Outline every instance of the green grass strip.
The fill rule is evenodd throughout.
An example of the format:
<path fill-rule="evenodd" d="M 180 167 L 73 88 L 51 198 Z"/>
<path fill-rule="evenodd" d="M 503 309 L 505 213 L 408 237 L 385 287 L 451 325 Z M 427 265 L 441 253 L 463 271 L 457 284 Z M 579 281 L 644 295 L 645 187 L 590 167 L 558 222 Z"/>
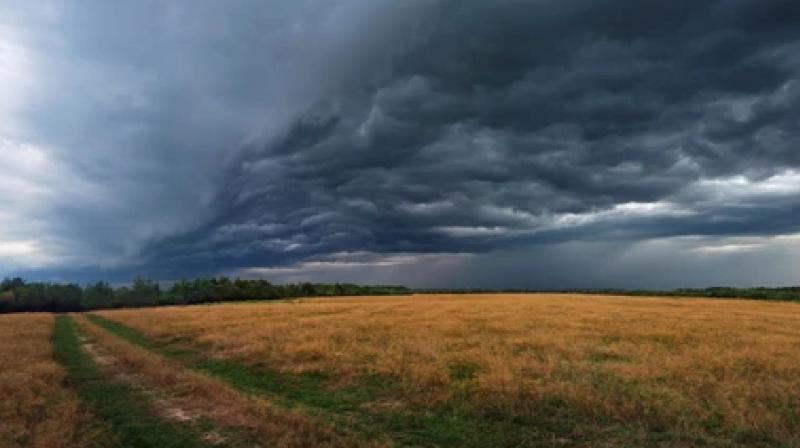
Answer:
<path fill-rule="evenodd" d="M 77 391 L 82 401 L 89 405 L 97 418 L 110 429 L 109 437 L 114 440 L 103 446 L 111 446 L 145 448 L 171 448 L 212 447 L 201 441 L 196 433 L 189 426 L 170 423 L 159 417 L 149 398 L 140 392 L 135 391 L 128 385 L 110 379 L 102 375 L 95 362 L 82 350 L 78 337 L 78 331 L 70 316 L 60 315 L 56 317 L 53 339 L 55 359 L 67 369 L 68 380 Z"/>

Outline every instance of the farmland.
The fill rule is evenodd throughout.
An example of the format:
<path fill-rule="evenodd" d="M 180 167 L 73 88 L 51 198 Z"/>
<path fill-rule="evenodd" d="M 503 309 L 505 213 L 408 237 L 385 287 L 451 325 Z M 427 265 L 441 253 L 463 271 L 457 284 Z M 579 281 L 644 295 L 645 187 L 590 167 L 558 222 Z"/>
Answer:
<path fill-rule="evenodd" d="M 776 302 L 559 294 L 432 294 L 407 296 L 319 298 L 102 311 L 68 315 L 3 315 L 7 339 L 23 340 L 33 348 L 15 362 L 29 367 L 16 384 L 37 381 L 53 391 L 31 391 L 10 386 L 12 370 L 4 366 L 2 387 L 10 389 L 20 410 L 35 407 L 40 395 L 56 396 L 70 412 L 37 413 L 34 425 L 5 418 L 0 425 L 1 441 L 26 440 L 2 446 L 35 446 L 33 431 L 18 430 L 46 424 L 61 428 L 70 447 L 116 443 L 126 446 L 602 446 L 754 446 L 787 447 L 800 445 L 800 365 L 796 362 L 800 339 L 800 304 Z M 53 331 L 54 352 L 51 357 L 48 336 Z M 36 338 L 19 336 L 34 331 Z"/>
<path fill-rule="evenodd" d="M 53 315 L 5 315 L 0 318 L 0 368 L 0 446 L 7 447 L 21 446 L 42 448 L 66 445 L 77 447 L 89 446 L 98 441 L 99 432 L 92 425 L 92 416 L 80 407 L 77 393 L 64 385 L 66 370 L 53 359 L 50 337 L 54 322 Z"/>

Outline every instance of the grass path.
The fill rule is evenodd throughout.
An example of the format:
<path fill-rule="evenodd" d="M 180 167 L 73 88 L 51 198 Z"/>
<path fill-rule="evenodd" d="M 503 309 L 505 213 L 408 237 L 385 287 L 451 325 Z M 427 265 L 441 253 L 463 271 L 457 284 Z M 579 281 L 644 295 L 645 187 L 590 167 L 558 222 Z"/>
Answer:
<path fill-rule="evenodd" d="M 56 317 L 53 339 L 55 357 L 68 371 L 68 380 L 77 391 L 81 400 L 92 408 L 96 417 L 107 425 L 106 431 L 110 438 L 102 444 L 108 446 L 178 448 L 188 447 L 210 447 L 211 445 L 202 442 L 190 428 L 166 421 L 158 415 L 148 397 L 134 390 L 131 386 L 103 375 L 94 360 L 82 348 L 75 325 L 70 317 L 62 315 Z"/>
<path fill-rule="evenodd" d="M 396 385 L 388 378 L 374 377 L 365 379 L 345 388 L 328 388 L 328 378 L 321 374 L 291 374 L 214 358 L 202 347 L 176 343 L 152 341 L 135 329 L 97 315 L 88 314 L 88 320 L 100 327 L 146 350 L 176 361 L 190 369 L 210 375 L 224 382 L 240 392 L 266 398 L 289 409 L 299 408 L 319 421 L 331 424 L 343 431 L 374 439 L 388 439 L 396 446 L 450 446 L 457 447 L 512 446 L 606 446 L 591 441 L 624 441 L 625 446 L 675 446 L 676 437 L 669 434 L 643 435 L 630 428 L 605 422 L 582 421 L 571 415 L 564 415 L 558 411 L 559 403 L 553 403 L 551 408 L 544 407 L 526 417 L 503 415 L 479 415 L 467 406 L 454 403 L 445 408 L 421 410 L 392 406 L 392 393 Z M 685 446 L 719 446 L 685 439 Z"/>
<path fill-rule="evenodd" d="M 337 431 L 329 425 L 310 420 L 304 413 L 279 407 L 265 399 L 240 393 L 226 384 L 204 373 L 190 370 L 170 359 L 144 349 L 96 325 L 91 324 L 83 315 L 76 318 L 80 327 L 103 350 L 103 354 L 115 361 L 108 369 L 116 371 L 142 386 L 157 399 L 158 409 L 162 415 L 178 418 L 203 432 L 204 439 L 213 441 L 218 446 L 227 446 L 334 447 L 346 446 L 350 447 L 375 446 L 384 445 L 378 441 L 369 441 Z"/>
<path fill-rule="evenodd" d="M 69 386 L 66 369 L 54 359 L 53 346 L 54 315 L 48 313 L 0 314 L 0 362 L 0 448 L 86 448 L 100 446 L 105 434 L 96 426 L 94 416 L 81 401 L 77 393 Z"/>
<path fill-rule="evenodd" d="M 265 399 L 240 393 L 226 384 L 204 373 L 185 368 L 173 360 L 146 350 L 90 322 L 82 315 L 76 318 L 80 327 L 102 349 L 104 354 L 115 360 L 113 369 L 144 387 L 156 400 L 163 415 L 176 416 L 203 431 L 205 440 L 213 440 L 215 445 L 230 447 L 274 446 L 287 447 L 346 447 L 379 446 L 379 441 L 369 441 L 341 433 L 329 425 L 312 420 L 304 413 L 279 407 Z"/>

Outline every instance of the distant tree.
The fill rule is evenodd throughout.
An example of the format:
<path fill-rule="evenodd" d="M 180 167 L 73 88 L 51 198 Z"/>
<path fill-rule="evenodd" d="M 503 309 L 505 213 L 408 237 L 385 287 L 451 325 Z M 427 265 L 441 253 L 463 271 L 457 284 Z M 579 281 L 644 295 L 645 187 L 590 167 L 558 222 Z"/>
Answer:
<path fill-rule="evenodd" d="M 351 284 L 316 284 L 308 282 L 293 284 L 275 285 L 265 280 L 249 280 L 222 278 L 198 278 L 190 281 L 182 280 L 173 284 L 167 291 L 163 291 L 157 282 L 138 277 L 130 285 L 115 288 L 103 281 L 90 284 L 83 288 L 75 284 L 33 282 L 29 283 L 20 278 L 4 279 L 0 284 L 0 312 L 33 311 L 43 311 L 56 312 L 103 308 L 151 306 L 167 304 L 183 304 L 238 300 L 266 300 L 304 296 L 377 294 L 401 294 L 410 291 L 402 287 L 384 286 L 362 286 Z M 797 298 L 798 289 L 781 293 Z M 775 297 L 776 292 L 770 290 L 762 294 Z"/>
<path fill-rule="evenodd" d="M 25 286 L 25 282 L 22 278 L 18 277 L 12 278 L 7 278 L 3 280 L 0 284 L 0 292 L 10 291 L 14 291 L 16 289 L 21 288 Z"/>
<path fill-rule="evenodd" d="M 315 295 L 316 290 L 313 284 L 307 282 L 303 282 L 299 287 L 300 295 L 305 296 L 311 296 Z"/>
<path fill-rule="evenodd" d="M 0 313 L 9 312 L 13 311 L 14 303 L 15 296 L 13 291 L 6 291 L 0 292 Z"/>
<path fill-rule="evenodd" d="M 333 291 L 333 295 L 344 295 L 346 294 L 346 290 L 345 286 L 337 282 L 334 286 Z"/>
<path fill-rule="evenodd" d="M 158 302 L 160 295 L 160 287 L 158 283 L 138 277 L 133 280 L 133 282 L 130 293 L 135 305 L 154 305 Z"/>
<path fill-rule="evenodd" d="M 126 286 L 122 286 L 114 290 L 114 294 L 112 302 L 112 307 L 122 307 L 127 305 L 132 306 L 134 302 L 133 296 L 130 288 Z"/>
<path fill-rule="evenodd" d="M 89 309 L 104 308 L 114 306 L 114 290 L 107 282 L 99 281 L 95 283 L 87 286 L 84 289 L 82 304 L 83 307 Z"/>

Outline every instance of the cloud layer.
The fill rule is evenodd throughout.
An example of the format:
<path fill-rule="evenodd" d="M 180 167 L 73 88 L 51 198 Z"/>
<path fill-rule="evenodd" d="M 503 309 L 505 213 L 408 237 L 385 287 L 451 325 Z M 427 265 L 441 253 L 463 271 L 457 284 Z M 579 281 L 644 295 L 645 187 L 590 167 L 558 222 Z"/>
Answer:
<path fill-rule="evenodd" d="M 6 63 L 0 73 L 12 102 L 0 107 L 3 152 L 12 168 L 0 176 L 0 191 L 8 194 L 23 183 L 22 196 L 0 209 L 0 255 L 7 269 L 37 269 L 42 276 L 130 275 L 135 272 L 165 279 L 186 275 L 225 273 L 285 278 L 383 280 L 431 286 L 556 287 L 678 285 L 730 280 L 741 283 L 790 282 L 795 272 L 762 273 L 746 268 L 771 256 L 784 259 L 798 229 L 800 205 L 800 79 L 800 7 L 788 1 L 722 0 L 709 2 L 531 1 L 435 1 L 384 2 L 352 0 L 174 5 L 139 3 L 126 6 L 61 2 L 31 7 L 0 6 L 0 54 Z M 689 259 L 698 261 L 693 272 L 681 268 Z M 728 273 L 751 272 L 745 279 Z"/>

